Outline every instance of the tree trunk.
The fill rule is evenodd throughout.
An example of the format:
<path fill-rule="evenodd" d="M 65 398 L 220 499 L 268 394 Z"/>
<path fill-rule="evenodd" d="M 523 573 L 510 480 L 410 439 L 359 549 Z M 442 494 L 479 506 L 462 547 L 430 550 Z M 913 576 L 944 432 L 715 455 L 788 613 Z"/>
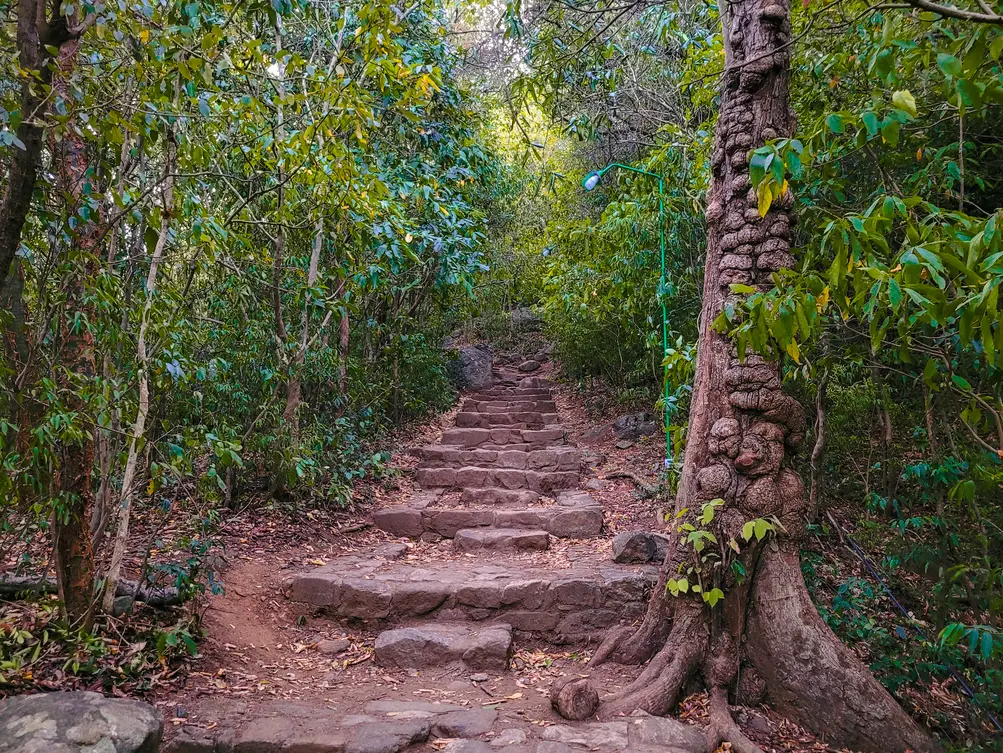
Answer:
<path fill-rule="evenodd" d="M 51 20 L 47 20 L 45 0 L 18 0 L 18 16 L 16 36 L 19 68 L 30 75 L 22 77 L 20 109 L 22 119 L 17 129 L 17 136 L 24 148 L 11 147 L 6 185 L 0 205 L 0 284 L 5 280 L 21 242 L 21 233 L 30 209 L 43 145 L 43 124 L 48 104 L 45 88 L 51 83 L 51 72 L 48 64 L 52 57 L 47 47 L 59 48 L 71 38 L 65 18 L 58 14 Z"/>
<path fill-rule="evenodd" d="M 737 283 L 770 290 L 772 274 L 795 263 L 789 251 L 793 200 L 789 192 L 776 200 L 762 217 L 748 170 L 749 152 L 771 140 L 793 136 L 795 122 L 789 99 L 790 0 L 738 0 L 720 5 L 726 58 L 707 209 L 708 240 L 696 370 L 683 470 L 676 502 L 678 523 L 713 532 L 721 551 L 705 560 L 686 539 L 674 536 L 644 621 L 636 633 L 622 628 L 609 634 L 592 661 L 649 662 L 637 680 L 599 704 L 598 715 L 607 718 L 640 709 L 657 715 L 672 711 L 686 682 L 699 674 L 711 696 L 708 751 L 728 740 L 736 753 L 758 753 L 758 747 L 743 736 L 732 719 L 727 701 L 732 690 L 745 702 L 760 702 L 765 695 L 781 710 L 835 745 L 870 751 L 932 751 L 936 746 L 821 620 L 810 599 L 799 568 L 798 545 L 805 533 L 808 507 L 804 485 L 789 461 L 804 440 L 805 420 L 800 404 L 782 391 L 779 363 L 755 354 L 740 360 L 730 340 L 713 325 L 728 303 L 738 309 L 743 301 L 729 286 Z M 690 591 L 674 597 L 666 592 L 665 583 L 687 573 L 689 567 L 701 567 L 688 577 L 699 582 L 704 595 L 716 586 L 725 592 L 724 600 L 711 608 Z M 775 519 L 775 533 L 739 545 L 746 522 Z M 703 505 L 717 503 L 712 523 L 699 520 Z M 583 682 L 568 696 L 582 696 L 590 691 Z M 559 713 L 573 706 L 554 697 Z"/>
<path fill-rule="evenodd" d="M 300 328 L 300 341 L 293 359 L 287 390 L 286 404 L 283 413 L 283 420 L 293 439 L 299 439 L 299 408 L 302 398 L 302 373 L 310 343 L 309 332 L 310 313 L 312 305 L 311 291 L 318 279 L 320 257 L 323 246 L 323 220 L 319 219 L 316 224 L 315 233 L 307 276 L 307 291 L 305 295 Z"/>
<path fill-rule="evenodd" d="M 173 171 L 176 151 L 173 134 L 169 134 L 163 187 L 160 230 L 151 260 L 145 287 L 146 300 L 143 307 L 137 339 L 136 357 L 139 375 L 137 415 L 132 428 L 126 464 L 124 471 L 113 552 L 106 580 L 102 608 L 107 615 L 112 613 L 122 565 L 127 551 L 133 492 L 139 458 L 139 442 L 144 438 L 150 403 L 149 386 L 149 363 L 146 342 L 154 296 L 157 288 L 157 280 L 172 220 L 173 198 L 173 181 L 170 176 Z"/>
<path fill-rule="evenodd" d="M 90 524 L 95 502 L 91 481 L 94 459 L 94 434 L 88 418 L 88 404 L 81 394 L 81 381 L 93 380 L 96 374 L 92 308 L 89 303 L 88 285 L 96 269 L 96 249 L 99 227 L 97 214 L 100 202 L 90 201 L 88 167 L 85 143 L 71 121 L 60 139 L 53 147 L 54 160 L 59 188 L 64 197 L 67 217 L 79 216 L 80 205 L 87 201 L 92 215 L 77 226 L 71 240 L 70 259 L 75 265 L 67 285 L 67 305 L 60 320 L 61 354 L 60 387 L 65 391 L 67 408 L 75 415 L 76 438 L 64 438 L 60 445 L 56 483 L 64 508 L 55 514 L 53 529 L 55 566 L 60 593 L 67 619 L 88 629 L 92 618 L 92 593 L 95 567 Z M 76 64 L 79 40 L 74 38 L 60 48 L 54 89 L 67 103 L 71 102 L 69 78 Z"/>

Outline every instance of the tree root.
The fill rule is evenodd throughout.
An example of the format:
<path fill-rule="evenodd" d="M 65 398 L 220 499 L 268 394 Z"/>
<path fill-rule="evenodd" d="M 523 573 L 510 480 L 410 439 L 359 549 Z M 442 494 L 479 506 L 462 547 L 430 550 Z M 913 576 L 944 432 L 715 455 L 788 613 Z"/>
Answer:
<path fill-rule="evenodd" d="M 632 472 L 624 470 L 616 470 L 605 474 L 605 479 L 625 478 L 633 482 L 640 493 L 643 500 L 658 495 L 658 488 L 649 484 Z"/>
<path fill-rule="evenodd" d="M 743 734 L 732 717 L 727 701 L 727 695 L 725 689 L 719 687 L 711 690 L 710 695 L 710 724 L 706 734 L 708 739 L 707 752 L 712 753 L 724 742 L 730 743 L 732 751 L 736 753 L 763 753 L 762 749 Z"/>
<path fill-rule="evenodd" d="M 609 718 L 629 714 L 638 709 L 654 715 L 665 715 L 678 703 L 680 690 L 699 665 L 707 650 L 708 640 L 708 623 L 698 607 L 697 609 L 678 609 L 671 633 L 662 647 L 637 679 L 621 690 L 603 699 L 598 710 L 599 718 Z M 583 697 L 595 690 L 586 682 L 569 683 L 552 695 L 553 707 L 563 718 L 574 719 L 584 704 Z"/>
<path fill-rule="evenodd" d="M 640 665 L 647 661 L 663 646 L 670 631 L 670 623 L 665 596 L 666 582 L 665 568 L 661 567 L 658 579 L 650 597 L 643 621 L 639 627 L 623 626 L 611 629 L 589 661 L 589 666 L 598 666 L 609 661 L 629 665 Z"/>

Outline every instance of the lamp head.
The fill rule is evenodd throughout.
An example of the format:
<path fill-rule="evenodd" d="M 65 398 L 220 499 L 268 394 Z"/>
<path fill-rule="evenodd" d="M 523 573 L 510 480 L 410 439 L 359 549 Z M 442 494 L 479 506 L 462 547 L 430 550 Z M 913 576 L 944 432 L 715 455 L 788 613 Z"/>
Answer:
<path fill-rule="evenodd" d="M 592 191 L 598 184 L 601 178 L 601 172 L 597 171 L 592 171 L 583 179 L 582 184 L 583 189 L 587 191 Z"/>

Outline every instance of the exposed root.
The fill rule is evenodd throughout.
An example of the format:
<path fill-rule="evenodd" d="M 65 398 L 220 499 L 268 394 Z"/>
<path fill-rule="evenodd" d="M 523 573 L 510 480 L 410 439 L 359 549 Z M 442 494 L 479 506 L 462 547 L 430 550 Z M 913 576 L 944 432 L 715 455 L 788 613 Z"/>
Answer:
<path fill-rule="evenodd" d="M 606 479 L 624 478 L 632 481 L 635 485 L 642 499 L 654 497 L 658 494 L 658 488 L 647 483 L 637 475 L 629 471 L 623 470 L 616 470 L 606 474 Z"/>
<path fill-rule="evenodd" d="M 664 644 L 670 632 L 670 624 L 668 605 L 665 597 L 666 585 L 665 566 L 660 569 L 658 579 L 652 591 L 643 621 L 639 627 L 622 626 L 609 630 L 604 639 L 589 661 L 590 666 L 597 666 L 609 661 L 629 665 L 640 665 L 652 658 Z M 672 544 L 667 558 L 672 558 L 675 548 Z"/>
<path fill-rule="evenodd" d="M 584 720 L 594 715 L 599 708 L 600 702 L 598 692 L 590 685 L 586 679 L 572 677 L 559 682 L 552 688 L 550 696 L 552 707 L 565 718 L 576 721 Z"/>
<path fill-rule="evenodd" d="M 722 743 L 729 742 L 734 753 L 763 753 L 762 749 L 743 734 L 732 717 L 728 706 L 726 691 L 718 686 L 710 691 L 710 725 L 706 732 L 708 743 L 707 749 L 708 753 L 714 753 Z"/>

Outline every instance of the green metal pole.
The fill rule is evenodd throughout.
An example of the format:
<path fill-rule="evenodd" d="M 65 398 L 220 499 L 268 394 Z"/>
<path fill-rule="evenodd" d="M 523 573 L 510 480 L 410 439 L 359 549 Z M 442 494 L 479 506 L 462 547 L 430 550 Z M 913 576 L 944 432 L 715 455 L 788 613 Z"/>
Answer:
<path fill-rule="evenodd" d="M 669 468 L 672 462 L 672 451 L 671 447 L 669 389 L 667 377 L 667 367 L 664 362 L 668 354 L 668 336 L 667 309 L 664 295 L 666 280 L 666 249 L 664 207 L 664 180 L 659 176 L 659 224 L 661 267 L 659 295 L 662 313 L 663 355 L 663 379 L 664 424 L 666 448 L 665 461 L 665 467 Z"/>
<path fill-rule="evenodd" d="M 601 169 L 588 174 L 582 181 L 583 188 L 587 191 L 593 190 L 605 173 L 614 167 L 641 174 L 658 180 L 659 198 L 659 227 L 661 268 L 659 294 L 662 312 L 663 360 L 668 356 L 668 334 L 667 311 L 664 296 L 666 264 L 666 250 L 664 208 L 664 180 L 661 175 L 620 163 L 612 163 Z M 669 394 L 667 375 L 667 367 L 663 365 L 663 388 L 665 416 L 664 426 L 666 446 L 665 467 L 668 468 L 672 463 L 671 440 L 669 430 L 670 423 Z"/>

